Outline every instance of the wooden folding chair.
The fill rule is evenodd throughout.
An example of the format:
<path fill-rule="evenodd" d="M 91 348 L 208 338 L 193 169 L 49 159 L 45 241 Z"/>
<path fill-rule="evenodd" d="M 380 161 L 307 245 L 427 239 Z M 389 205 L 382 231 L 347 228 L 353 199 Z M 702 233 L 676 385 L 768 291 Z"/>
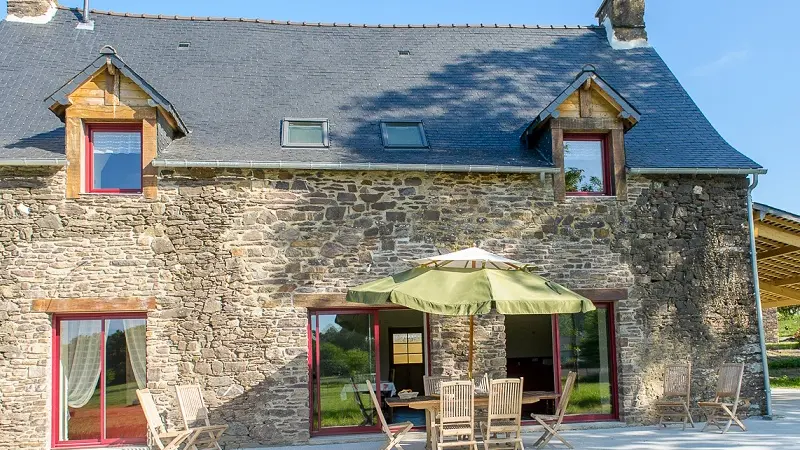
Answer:
<path fill-rule="evenodd" d="M 450 381 L 452 377 L 442 376 L 426 376 L 428 375 L 424 376 L 423 375 L 424 393 L 425 396 L 429 396 L 439 394 L 440 390 L 441 383 L 444 381 Z"/>
<path fill-rule="evenodd" d="M 199 434 L 205 431 L 201 429 L 188 429 L 180 431 L 168 431 L 165 426 L 158 411 L 149 389 L 141 389 L 136 391 L 137 397 L 144 412 L 148 427 L 150 437 L 149 441 L 154 444 L 161 450 L 175 450 L 179 449 L 181 445 L 185 444 L 187 449 L 192 447 Z"/>
<path fill-rule="evenodd" d="M 572 445 L 565 440 L 559 433 L 564 416 L 566 412 L 570 396 L 573 389 L 577 374 L 574 372 L 569 372 L 563 389 L 561 393 L 557 409 L 555 415 L 532 415 L 533 419 L 537 421 L 545 430 L 543 434 L 533 445 L 537 448 L 541 448 L 548 444 L 550 440 L 554 437 L 558 438 L 563 444 L 572 449 Z"/>
<path fill-rule="evenodd" d="M 698 406 L 704 411 L 708 419 L 703 431 L 710 425 L 715 425 L 725 434 L 734 423 L 738 427 L 743 431 L 747 431 L 746 427 L 737 417 L 737 413 L 740 391 L 743 377 L 744 367 L 744 363 L 725 363 L 720 368 L 718 374 L 718 380 L 715 400 L 708 402 L 698 402 Z M 724 402 L 725 399 L 733 399 L 732 403 Z M 728 422 L 724 425 L 721 423 Z"/>
<path fill-rule="evenodd" d="M 434 450 L 451 447 L 461 447 L 468 446 L 473 450 L 477 450 L 477 443 L 475 439 L 474 404 L 474 385 L 473 380 L 461 381 L 442 382 L 440 388 L 440 402 L 439 415 L 433 428 Z"/>
<path fill-rule="evenodd" d="M 198 428 L 202 428 L 203 432 L 197 438 L 194 443 L 194 449 L 210 449 L 222 450 L 218 442 L 228 427 L 227 425 L 211 425 L 208 416 L 208 410 L 204 402 L 202 394 L 202 388 L 198 385 L 187 385 L 185 386 L 176 386 L 176 392 L 179 404 L 181 415 L 186 429 Z"/>
<path fill-rule="evenodd" d="M 489 393 L 490 383 L 490 379 L 488 373 L 484 373 L 484 374 L 480 376 L 475 378 L 476 391 L 485 393 Z"/>
<path fill-rule="evenodd" d="M 355 399 L 363 418 L 363 420 L 359 426 L 373 426 L 373 418 L 371 412 L 371 410 L 367 408 L 362 400 L 358 383 L 352 375 L 350 379 L 353 391 L 353 394 Z M 365 377 L 364 381 L 368 381 Z"/>
<path fill-rule="evenodd" d="M 522 397 L 523 378 L 513 378 L 511 379 L 503 379 L 491 380 L 489 387 L 489 402 L 486 422 L 481 422 L 481 433 L 485 450 L 489 450 L 490 446 L 499 446 L 524 450 L 521 431 Z"/>
<path fill-rule="evenodd" d="M 414 425 L 410 422 L 405 422 L 396 424 L 394 425 L 401 428 L 397 433 L 392 433 L 385 419 L 381 406 L 378 400 L 371 382 L 367 380 L 366 383 L 370 396 L 378 417 L 382 430 L 387 436 L 389 441 L 387 445 L 383 447 L 383 450 L 388 450 L 395 448 L 402 450 L 404 450 L 400 443 L 408 432 Z"/>
<path fill-rule="evenodd" d="M 654 403 L 655 407 L 659 414 L 659 424 L 665 427 L 669 424 L 682 424 L 684 431 L 688 422 L 694 428 L 695 426 L 691 414 L 689 406 L 691 399 L 690 393 L 691 383 L 691 362 L 684 364 L 671 364 L 666 366 L 664 378 L 664 392 L 661 398 Z"/>

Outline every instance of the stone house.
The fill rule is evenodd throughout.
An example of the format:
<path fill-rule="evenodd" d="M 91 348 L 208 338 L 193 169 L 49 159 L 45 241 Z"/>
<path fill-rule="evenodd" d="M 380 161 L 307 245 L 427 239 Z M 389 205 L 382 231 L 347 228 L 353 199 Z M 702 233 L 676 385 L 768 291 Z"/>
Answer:
<path fill-rule="evenodd" d="M 538 272 L 591 298 L 597 313 L 558 317 L 485 315 L 476 319 L 476 370 L 499 376 L 525 376 L 526 389 L 556 390 L 569 369 L 580 374 L 570 419 L 650 423 L 665 363 L 692 360 L 694 398 L 708 398 L 714 390 L 715 368 L 728 360 L 746 363 L 744 393 L 756 415 L 766 407 L 748 228 L 749 177 L 766 171 L 732 147 L 717 133 L 646 40 L 643 0 L 604 0 L 597 13 L 599 26 L 431 25 L 384 26 L 277 22 L 264 20 L 160 16 L 67 9 L 47 0 L 8 0 L 8 18 L 0 24 L 0 352 L 0 448 L 38 448 L 142 443 L 146 434 L 134 390 L 148 386 L 171 424 L 178 425 L 175 384 L 201 384 L 213 419 L 231 424 L 225 438 L 229 448 L 303 442 L 319 434 L 376 430 L 358 407 L 358 376 L 380 376 L 384 396 L 403 388 L 419 390 L 422 374 L 464 375 L 467 364 L 467 320 L 385 308 L 355 308 L 342 300 L 348 287 L 407 268 L 407 260 L 473 245 L 536 265 Z"/>

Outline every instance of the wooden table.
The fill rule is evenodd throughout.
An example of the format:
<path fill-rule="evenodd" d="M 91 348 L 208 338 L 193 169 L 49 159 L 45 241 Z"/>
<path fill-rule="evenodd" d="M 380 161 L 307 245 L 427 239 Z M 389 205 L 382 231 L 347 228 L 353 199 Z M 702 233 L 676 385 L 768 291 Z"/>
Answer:
<path fill-rule="evenodd" d="M 425 410 L 426 416 L 426 427 L 427 439 L 426 448 L 432 448 L 431 437 L 432 426 L 431 419 L 439 408 L 440 404 L 440 399 L 438 395 L 433 396 L 420 396 L 410 399 L 401 399 L 398 397 L 385 398 L 385 402 L 390 408 L 403 407 L 420 410 Z M 560 396 L 557 393 L 548 391 L 523 391 L 522 404 L 531 404 L 536 403 L 542 400 L 556 400 Z M 488 408 L 489 397 L 488 394 L 476 394 L 474 398 L 475 409 Z"/>

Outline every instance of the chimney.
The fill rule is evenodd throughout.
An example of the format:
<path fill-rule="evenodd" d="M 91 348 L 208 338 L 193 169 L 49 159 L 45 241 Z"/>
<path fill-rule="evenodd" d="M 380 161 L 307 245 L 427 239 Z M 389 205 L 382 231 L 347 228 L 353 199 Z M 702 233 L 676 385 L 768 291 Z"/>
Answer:
<path fill-rule="evenodd" d="M 604 0 L 595 15 L 600 25 L 604 26 L 607 31 L 609 42 L 614 49 L 625 49 L 649 46 L 644 22 L 645 0 Z"/>
<path fill-rule="evenodd" d="M 56 0 L 7 0 L 7 14 L 6 21 L 13 22 L 21 22 L 41 24 L 49 22 L 55 14 L 57 10 L 57 4 Z"/>

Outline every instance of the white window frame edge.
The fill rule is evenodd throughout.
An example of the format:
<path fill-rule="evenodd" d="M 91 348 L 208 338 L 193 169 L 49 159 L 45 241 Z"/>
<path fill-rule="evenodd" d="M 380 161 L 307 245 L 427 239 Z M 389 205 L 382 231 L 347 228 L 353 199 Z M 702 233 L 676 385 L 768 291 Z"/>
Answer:
<path fill-rule="evenodd" d="M 328 118 L 283 118 L 281 124 L 281 147 L 298 148 L 329 148 L 329 133 Z M 293 123 L 301 123 L 322 124 L 323 140 L 322 144 L 310 144 L 306 143 L 302 144 L 293 144 L 288 141 L 288 126 Z"/>
<path fill-rule="evenodd" d="M 381 120 L 380 123 L 382 143 L 385 149 L 426 149 L 430 148 L 426 135 L 423 122 L 422 120 L 407 120 Z M 389 144 L 387 125 L 391 125 L 393 124 L 409 124 L 407 125 L 415 124 L 418 128 L 421 136 L 422 146 L 396 145 Z"/>

